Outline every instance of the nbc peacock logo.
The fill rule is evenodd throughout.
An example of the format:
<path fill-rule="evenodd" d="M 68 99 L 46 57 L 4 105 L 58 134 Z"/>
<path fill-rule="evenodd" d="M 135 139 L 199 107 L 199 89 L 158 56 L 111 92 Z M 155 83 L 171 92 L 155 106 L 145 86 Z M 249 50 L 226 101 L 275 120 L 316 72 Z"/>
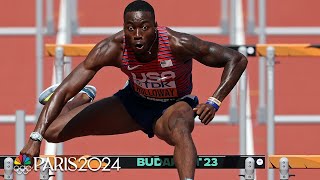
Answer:
<path fill-rule="evenodd" d="M 20 155 L 17 157 L 16 158 L 14 162 L 14 171 L 18 174 L 25 174 L 25 175 L 29 173 L 32 169 L 31 163 L 31 159 L 28 156 L 24 155 Z"/>

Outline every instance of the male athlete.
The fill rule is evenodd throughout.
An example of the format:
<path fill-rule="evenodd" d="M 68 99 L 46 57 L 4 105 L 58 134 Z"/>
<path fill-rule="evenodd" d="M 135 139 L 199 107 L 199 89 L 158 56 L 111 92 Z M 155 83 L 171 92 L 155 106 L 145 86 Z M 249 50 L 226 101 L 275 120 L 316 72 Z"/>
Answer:
<path fill-rule="evenodd" d="M 22 149 L 21 154 L 26 154 L 31 157 L 38 156 L 40 152 L 40 147 L 42 138 L 54 143 L 63 142 L 78 137 L 93 135 L 112 135 L 132 132 L 141 130 L 151 138 L 155 135 L 160 139 L 174 147 L 174 160 L 181 180 L 194 180 L 197 152 L 191 134 L 194 128 L 194 118 L 197 114 L 202 123 L 206 125 L 213 119 L 222 102 L 236 84 L 247 65 L 247 59 L 238 52 L 211 42 L 204 41 L 194 36 L 174 31 L 169 28 L 158 26 L 155 20 L 154 8 L 147 2 L 139 0 L 131 3 L 125 8 L 123 30 L 99 42 L 88 55 L 63 81 L 60 85 L 51 87 L 41 94 L 40 101 L 45 105 L 40 115 L 36 126 L 26 146 Z M 192 91 L 192 58 L 209 67 L 224 68 L 220 84 L 211 97 L 205 102 L 199 104 L 197 97 L 190 95 Z M 95 88 L 87 85 L 97 72 L 105 66 L 114 66 L 120 68 L 129 78 L 127 85 L 112 96 L 98 101 L 92 102 L 95 96 Z"/>

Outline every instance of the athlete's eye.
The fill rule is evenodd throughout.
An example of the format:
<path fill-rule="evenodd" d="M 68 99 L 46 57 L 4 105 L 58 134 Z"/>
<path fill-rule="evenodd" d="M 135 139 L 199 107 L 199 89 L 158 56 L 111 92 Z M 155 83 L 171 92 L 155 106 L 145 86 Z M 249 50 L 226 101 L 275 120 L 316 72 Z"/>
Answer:
<path fill-rule="evenodd" d="M 142 29 L 144 31 L 145 31 L 149 28 L 147 26 L 143 26 Z"/>
<path fill-rule="evenodd" d="M 130 31 L 134 31 L 134 29 L 131 25 L 130 27 L 128 27 L 129 32 Z"/>

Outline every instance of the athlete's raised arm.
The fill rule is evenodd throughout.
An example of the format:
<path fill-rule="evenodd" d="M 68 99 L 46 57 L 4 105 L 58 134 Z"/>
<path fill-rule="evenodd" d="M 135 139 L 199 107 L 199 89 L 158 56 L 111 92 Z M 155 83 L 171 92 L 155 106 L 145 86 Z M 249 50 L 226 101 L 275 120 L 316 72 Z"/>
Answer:
<path fill-rule="evenodd" d="M 119 33 L 103 40 L 97 44 L 95 46 L 90 52 L 83 62 L 80 63 L 62 82 L 57 88 L 46 104 L 42 110 L 35 128 L 34 131 L 39 133 L 43 136 L 45 132 L 49 126 L 59 115 L 61 111 L 67 102 L 78 93 L 81 89 L 85 87 L 88 83 L 101 68 L 105 66 L 114 66 L 119 67 L 119 58 L 121 57 L 122 49 L 121 42 L 123 33 L 119 31 Z M 41 141 L 34 141 L 30 139 L 28 143 L 25 147 L 21 152 L 22 153 L 30 154 L 31 156 L 39 154 L 31 152 L 25 152 L 30 150 L 30 148 L 36 151 L 40 150 L 37 148 L 31 148 L 32 146 L 36 146 L 40 147 Z"/>
<path fill-rule="evenodd" d="M 234 50 L 220 45 L 215 43 L 202 40 L 192 35 L 170 31 L 172 35 L 171 37 L 172 39 L 174 50 L 178 54 L 185 56 L 185 59 L 192 58 L 207 66 L 211 67 L 224 68 L 219 86 L 218 87 L 213 94 L 211 100 L 215 101 L 218 100 L 216 104 L 223 101 L 237 83 L 242 74 L 246 68 L 248 62 L 245 56 L 238 52 Z M 205 104 L 200 104 L 195 110 L 199 116 L 203 123 L 208 124 L 214 116 L 216 109 L 212 113 L 212 106 Z M 210 115 L 207 114 L 210 113 Z"/>

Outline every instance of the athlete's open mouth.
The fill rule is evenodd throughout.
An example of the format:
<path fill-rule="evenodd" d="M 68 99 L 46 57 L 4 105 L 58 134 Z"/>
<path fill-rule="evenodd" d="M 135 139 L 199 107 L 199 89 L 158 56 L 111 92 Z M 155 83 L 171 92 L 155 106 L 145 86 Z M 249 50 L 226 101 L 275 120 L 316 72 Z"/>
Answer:
<path fill-rule="evenodd" d="M 140 50 L 143 49 L 144 45 L 142 44 L 136 44 L 135 47 Z"/>

